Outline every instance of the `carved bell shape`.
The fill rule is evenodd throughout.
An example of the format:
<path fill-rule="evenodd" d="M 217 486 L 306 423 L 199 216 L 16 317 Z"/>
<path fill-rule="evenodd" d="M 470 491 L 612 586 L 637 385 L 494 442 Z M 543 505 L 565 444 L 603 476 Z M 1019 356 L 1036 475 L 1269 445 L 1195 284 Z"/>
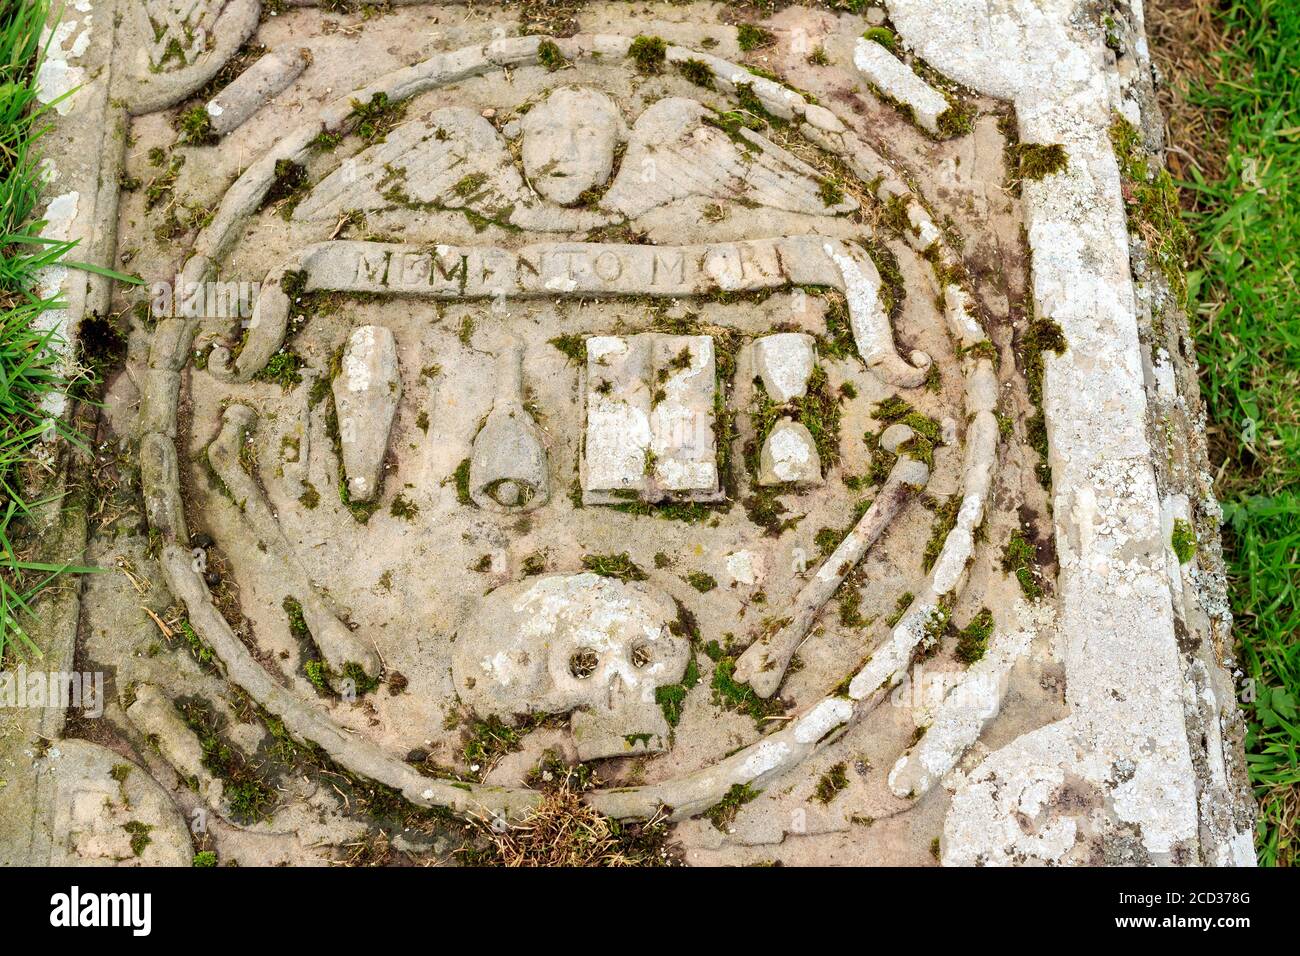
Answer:
<path fill-rule="evenodd" d="M 508 512 L 529 510 L 547 502 L 550 493 L 546 454 L 540 429 L 524 405 L 522 379 L 522 345 L 512 344 L 501 351 L 496 364 L 496 394 L 492 409 L 474 441 L 469 474 L 470 496 L 483 509 Z"/>

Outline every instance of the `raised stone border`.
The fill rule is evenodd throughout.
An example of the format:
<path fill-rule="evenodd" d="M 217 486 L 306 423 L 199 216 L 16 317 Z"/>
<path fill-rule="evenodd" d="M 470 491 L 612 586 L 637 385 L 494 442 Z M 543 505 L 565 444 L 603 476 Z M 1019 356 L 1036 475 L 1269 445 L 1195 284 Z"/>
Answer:
<path fill-rule="evenodd" d="M 1140 1 L 1129 4 L 1139 40 L 1130 54 L 1138 67 L 1124 76 L 1110 64 L 1100 29 L 1078 23 L 1072 6 L 1061 2 L 888 0 L 892 22 L 925 61 L 967 87 L 1013 103 L 1022 141 L 1063 144 L 1069 158 L 1066 170 L 1022 185 L 1032 266 L 1032 293 L 1037 312 L 1059 323 L 1069 347 L 1061 355 L 1045 355 L 1044 404 L 1050 451 L 1058 576 L 1060 650 L 1065 669 L 1068 717 L 1022 736 L 984 759 L 954 796 L 945 824 L 941 858 L 948 864 L 1039 862 L 1200 862 L 1219 865 L 1253 864 L 1253 811 L 1239 758 L 1232 755 L 1230 728 L 1240 720 L 1233 692 L 1206 627 L 1180 640 L 1172 591 L 1181 574 L 1168 546 L 1148 427 L 1148 398 L 1121 178 L 1109 133 L 1116 113 L 1137 124 L 1154 106 Z M 1077 836 L 1097 834 L 1087 808 L 1095 800 L 1111 808 L 1106 861 L 1078 859 Z M 1079 797 L 1072 806 L 1048 809 L 1050 796 L 1072 789 Z M 1218 512 L 1207 482 L 1200 491 L 1211 514 Z"/>

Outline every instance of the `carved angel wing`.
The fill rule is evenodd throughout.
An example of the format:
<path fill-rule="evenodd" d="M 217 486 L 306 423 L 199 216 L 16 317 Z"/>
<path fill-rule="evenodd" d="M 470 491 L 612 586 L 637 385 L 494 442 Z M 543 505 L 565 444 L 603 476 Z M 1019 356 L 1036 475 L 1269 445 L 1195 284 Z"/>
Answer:
<path fill-rule="evenodd" d="M 469 208 L 489 218 L 508 218 L 513 208 L 524 200 L 526 190 L 504 143 L 493 126 L 475 111 L 463 107 L 435 110 L 427 119 L 400 125 L 389 133 L 386 140 L 361 152 L 323 179 L 294 211 L 294 220 L 332 219 L 352 210 L 366 211 L 426 205 L 452 209 Z"/>
<path fill-rule="evenodd" d="M 661 205 L 691 196 L 698 196 L 753 203 L 804 214 L 835 215 L 855 210 L 859 205 L 851 197 L 827 195 L 818 171 L 751 130 L 739 128 L 734 139 L 730 133 L 707 122 L 714 114 L 696 100 L 669 97 L 648 108 L 635 123 L 619 174 L 601 202 L 601 207 L 633 219 Z"/>

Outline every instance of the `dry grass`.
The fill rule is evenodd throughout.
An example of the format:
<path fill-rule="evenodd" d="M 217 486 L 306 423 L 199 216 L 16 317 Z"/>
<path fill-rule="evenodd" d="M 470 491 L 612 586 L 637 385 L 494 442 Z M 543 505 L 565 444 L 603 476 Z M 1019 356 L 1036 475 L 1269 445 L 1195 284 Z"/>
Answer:
<path fill-rule="evenodd" d="M 540 804 L 524 818 L 501 828 L 486 820 L 476 825 L 480 840 L 458 851 L 464 864 L 472 866 L 537 867 L 661 867 L 682 865 L 680 848 L 668 841 L 668 813 L 663 807 L 647 821 L 616 821 L 602 815 L 584 801 L 571 773 L 564 777 L 560 784 L 546 792 Z"/>
<path fill-rule="evenodd" d="M 1226 155 L 1225 115 L 1193 105 L 1184 94 L 1190 87 L 1211 85 L 1215 75 L 1213 56 L 1223 47 L 1224 37 L 1215 16 L 1216 0 L 1157 0 L 1146 6 L 1146 20 L 1152 57 L 1164 80 L 1156 94 L 1165 120 L 1165 138 L 1168 148 L 1167 165 L 1177 179 L 1188 179 L 1192 168 L 1198 169 L 1206 179 L 1221 179 Z M 1185 191 L 1183 195 L 1190 203 L 1194 194 Z"/>

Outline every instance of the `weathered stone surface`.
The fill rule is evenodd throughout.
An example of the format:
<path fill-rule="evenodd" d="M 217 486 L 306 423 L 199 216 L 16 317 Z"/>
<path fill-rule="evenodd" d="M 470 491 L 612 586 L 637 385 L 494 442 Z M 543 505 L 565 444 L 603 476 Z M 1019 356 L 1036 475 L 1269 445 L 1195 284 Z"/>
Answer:
<path fill-rule="evenodd" d="M 536 59 L 542 37 L 538 36 L 504 37 L 489 43 L 485 50 L 487 58 L 493 63 L 505 66 L 512 66 Z"/>
<path fill-rule="evenodd" d="M 1018 0 L 996 0 L 997 32 L 931 0 L 890 0 L 900 56 L 929 62 L 932 92 L 974 119 L 974 132 L 928 145 L 844 55 L 883 17 L 790 5 L 761 22 L 774 41 L 734 62 L 736 25 L 719 3 L 656 12 L 607 2 L 574 5 L 577 34 L 553 40 L 514 29 L 515 4 L 439 5 L 437 38 L 420 3 L 354 21 L 297 9 L 249 26 L 269 49 L 311 48 L 312 66 L 212 146 L 175 146 L 167 117 L 128 118 L 140 85 L 184 99 L 229 43 L 192 47 L 182 17 L 165 25 L 186 58 L 143 76 L 148 33 L 96 14 L 93 50 L 131 41 L 112 62 L 67 55 L 77 36 L 55 35 L 60 85 L 81 69 L 86 92 L 58 105 L 101 103 L 92 165 L 60 148 L 49 217 L 55 235 L 87 237 L 78 258 L 186 281 L 263 280 L 254 317 L 141 316 L 134 290 L 67 282 L 69 320 L 84 309 L 128 321 L 130 348 L 95 443 L 105 465 L 138 447 L 149 541 L 161 540 L 162 582 L 143 544 L 121 534 L 140 512 L 109 498 L 87 559 L 124 568 L 83 589 L 90 613 L 51 654 L 71 662 L 74 648 L 140 689 L 127 721 L 166 728 L 147 766 L 194 777 L 195 750 L 166 718 L 166 698 L 197 694 L 223 712 L 252 703 L 350 772 L 396 789 L 408 801 L 478 818 L 517 816 L 539 801 L 531 773 L 551 747 L 566 760 L 641 755 L 603 765 L 590 804 L 619 817 L 702 814 L 742 789 L 764 792 L 721 828 L 694 820 L 674 831 L 694 864 L 770 860 L 929 864 L 934 834 L 948 862 L 1115 859 L 1230 862 L 1249 858 L 1249 794 L 1242 795 L 1231 682 L 1217 659 L 1212 512 L 1180 436 L 1195 419 L 1196 386 L 1170 343 L 1149 350 L 1132 304 L 1169 301 L 1129 259 L 1121 190 L 1105 128 L 1115 112 L 1143 121 L 1144 54 L 1126 47 L 1112 73 L 1093 21 Z M 266 826 L 209 832 L 224 861 L 273 843 L 295 862 L 352 854 L 361 837 L 327 786 L 288 773 Z M 356 448 L 337 400 L 346 493 L 340 501 L 327 378 L 357 329 L 391 330 L 393 399 L 366 394 L 368 498 L 352 493 Z M 519 679 L 474 712 L 509 719 L 521 698 L 571 716 L 532 733 L 508 759 L 464 760 L 463 664 Z M 809 433 L 756 414 L 805 394 L 815 361 L 826 427 L 838 457 L 822 481 L 771 483 L 785 438 L 814 449 Z M 1067 347 L 1047 356 L 1042 395 L 1052 460 L 1025 446 L 1038 413 L 1010 359 L 1030 314 L 1059 320 Z M 1065 145 L 1069 169 L 1008 196 L 1002 104 L 1010 102 L 1023 140 Z M 30 731 L 57 742 L 60 711 L 0 741 L 0 808 L 29 804 Z M 218 666 L 199 668 L 185 654 L 145 653 L 158 637 L 143 602 L 170 628 L 176 604 Z M 1014 530 L 1043 546 L 1027 570 L 1044 592 L 1031 602 L 999 559 Z M 936 637 L 983 607 L 995 618 L 984 660 Z M 647 680 L 627 651 L 639 622 L 659 635 L 669 669 Z M 744 683 L 772 709 L 761 722 L 728 708 L 727 681 Z M 1197 524 L 1199 554 L 1181 565 L 1168 543 L 1175 517 Z M 259 726 L 230 720 L 230 743 L 261 759 Z M 636 36 L 668 35 L 664 61 L 628 56 Z M 160 773 L 188 814 L 209 798 Z M 592 657 L 564 650 L 579 632 L 610 638 Z M 284 161 L 306 170 L 305 195 L 285 197 Z M 148 163 L 156 148 L 186 160 L 177 175 Z M 338 677 L 349 663 L 366 673 L 361 700 Z M 1169 463 L 1141 439 L 1170 432 Z M 987 256 L 1018 264 L 990 283 Z M 838 763 L 850 769 L 828 792 L 819 781 Z M 166 245 L 175 218 L 198 232 Z M 922 484 L 934 510 L 905 508 Z M 767 351 L 799 343 L 789 368 Z M 862 753 L 894 774 L 853 769 Z M 553 654 L 585 675 L 547 670 Z M 998 707 L 1014 673 L 1015 706 Z"/>
<path fill-rule="evenodd" d="M 342 357 L 341 371 L 332 384 L 344 468 L 350 499 L 360 502 L 370 501 L 378 494 L 391 425 L 401 393 L 401 387 L 395 339 L 390 330 L 376 326 L 360 326 L 351 333 Z"/>
<path fill-rule="evenodd" d="M 540 429 L 524 406 L 522 376 L 522 347 L 514 345 L 502 351 L 497 364 L 496 399 L 486 421 L 474 441 L 469 478 L 470 495 L 479 506 L 493 510 L 520 511 L 538 507 L 549 499 L 550 489 L 546 454 Z"/>
<path fill-rule="evenodd" d="M 915 122 L 934 135 L 940 134 L 939 117 L 949 109 L 949 104 L 943 95 L 932 87 L 881 44 L 869 39 L 858 39 L 854 53 L 854 64 L 869 82 L 910 110 Z"/>
<path fill-rule="evenodd" d="M 257 0 L 199 0 L 177 3 L 166 0 L 146 0 L 132 6 L 118 21 L 126 46 L 137 54 L 129 58 L 130 70 L 118 83 L 132 113 L 138 115 L 169 107 L 191 95 L 211 80 L 258 26 L 261 7 Z"/>
<path fill-rule="evenodd" d="M 248 452 L 255 447 L 255 437 L 251 432 L 257 416 L 247 405 L 229 405 L 223 413 L 221 431 L 208 448 L 207 457 L 216 475 L 239 509 L 258 546 L 275 557 L 277 575 L 268 584 L 299 602 L 302 619 L 314 644 L 328 667 L 327 679 L 338 692 L 346 691 L 356 679 L 350 668 L 359 667 L 369 677 L 377 677 L 382 669 L 380 659 L 363 635 L 355 633 L 341 621 L 335 609 L 318 590 L 307 569 L 296 556 L 263 491 L 263 485 Z"/>
<path fill-rule="evenodd" d="M 163 540 L 184 542 L 188 539 L 182 499 L 180 493 L 176 449 L 172 440 L 160 433 L 152 432 L 142 437 L 140 445 L 140 466 L 143 480 L 153 490 L 145 495 L 145 513 L 151 527 L 158 531 Z"/>
<path fill-rule="evenodd" d="M 748 201 L 789 211 L 822 216 L 843 214 L 858 208 L 851 196 L 828 202 L 822 195 L 819 174 L 808 165 L 755 132 L 742 127 L 738 134 L 744 147 L 705 121 L 712 116 L 698 101 L 670 97 L 653 104 L 636 120 L 619 174 L 600 205 L 634 219 L 656 207 L 689 196 Z"/>
<path fill-rule="evenodd" d="M 55 837 L 50 865 L 59 866 L 115 865 L 190 866 L 193 854 L 186 822 L 166 792 L 142 768 L 101 745 L 79 740 L 63 740 L 52 745 L 37 769 L 52 791 L 47 797 L 53 809 L 52 825 Z"/>
<path fill-rule="evenodd" d="M 890 383 L 905 387 L 916 387 L 924 383 L 932 361 L 929 355 L 917 349 L 910 354 L 910 364 L 899 355 L 894 344 L 892 327 L 882 301 L 882 280 L 874 264 L 869 259 L 826 245 L 824 250 L 840 270 L 847 300 L 853 336 L 859 353 L 868 367 Z"/>
<path fill-rule="evenodd" d="M 897 453 L 902 445 L 916 438 L 916 432 L 908 425 L 901 423 L 896 423 L 886 428 L 881 434 L 879 440 L 880 447 L 892 453 Z"/>
<path fill-rule="evenodd" d="M 834 113 L 822 106 L 810 104 L 805 109 L 804 115 L 806 122 L 821 131 L 835 134 L 842 133 L 845 128 L 842 122 L 836 117 Z"/>
<path fill-rule="evenodd" d="M 956 80 L 1014 102 L 1022 140 L 1064 144 L 1072 161 L 1065 173 L 1026 185 L 1025 199 L 1036 296 L 1045 299 L 1070 348 L 1049 358 L 1043 401 L 1051 453 L 1056 545 L 1060 553 L 1060 622 L 1071 715 L 1023 736 L 988 756 L 956 795 L 945 825 L 944 858 L 947 862 L 1078 861 L 1101 848 L 1123 827 L 1140 833 L 1141 851 L 1154 861 L 1168 860 L 1191 847 L 1223 866 L 1250 858 L 1245 814 L 1217 814 L 1208 805 L 1235 802 L 1229 768 L 1237 761 L 1222 744 L 1231 717 L 1216 716 L 1201 732 L 1188 733 L 1183 694 L 1202 693 L 1231 710 L 1232 691 L 1183 683 L 1198 667 L 1179 652 L 1178 633 L 1160 524 L 1161 486 L 1147 437 L 1149 417 L 1121 182 L 1107 137 L 1116 107 L 1115 75 L 1094 64 L 1095 39 L 1067 25 L 1065 18 L 1019 3 L 1009 9 L 1010 31 L 985 31 L 972 11 L 906 0 L 889 8 L 896 25 L 915 34 L 918 55 Z M 1079 777 L 1078 790 L 1104 791 L 1112 816 L 1099 834 L 1083 813 L 1063 807 L 1042 819 L 1032 835 L 1016 828 L 1018 814 L 1036 810 L 1069 777 Z M 1150 88 L 1132 79 L 1122 84 L 1121 107 L 1132 119 L 1154 109 Z M 1112 767 L 1125 767 L 1122 783 L 1106 775 Z M 1067 233 L 1075 238 L 1067 251 L 1055 241 Z M 1073 743 L 1082 737 L 1090 741 L 1086 756 Z M 1208 764 L 1223 770 L 1198 774 Z"/>
<path fill-rule="evenodd" d="M 291 304 L 280 284 L 282 277 L 272 272 L 257 297 L 243 346 L 232 362 L 230 351 L 223 345 L 214 346 L 209 356 L 208 368 L 214 376 L 223 380 L 246 382 L 266 365 L 279 348 L 287 331 Z"/>
<path fill-rule="evenodd" d="M 652 408 L 650 419 L 650 453 L 653 459 L 650 478 L 657 487 L 669 495 L 687 495 L 704 498 L 716 495 L 719 489 L 716 442 L 713 428 L 716 390 L 716 364 L 713 340 L 707 336 L 665 336 L 654 340 Z"/>
<path fill-rule="evenodd" d="M 209 101 L 205 107 L 212 132 L 218 136 L 224 136 L 244 123 L 268 100 L 291 84 L 307 65 L 307 54 L 302 50 L 283 49 L 267 53 Z"/>
<path fill-rule="evenodd" d="M 625 134 L 623 121 L 617 107 L 607 95 L 591 89 L 567 87 L 556 90 L 524 116 L 522 123 L 523 142 L 522 157 L 525 172 L 531 185 L 547 199 L 564 206 L 575 205 L 589 190 L 606 185 L 612 170 L 615 148 Z"/>
<path fill-rule="evenodd" d="M 820 459 L 813 436 L 804 425 L 791 419 L 784 418 L 777 422 L 765 440 L 761 451 L 759 479 L 760 484 L 767 486 L 787 484 L 819 484 L 822 480 Z"/>
<path fill-rule="evenodd" d="M 203 765 L 204 753 L 200 741 L 182 719 L 173 702 L 155 685 L 145 683 L 134 688 L 135 699 L 126 710 L 128 718 L 187 783 L 192 781 L 206 804 L 214 808 L 223 809 L 223 783 Z"/>
<path fill-rule="evenodd" d="M 347 160 L 315 186 L 310 193 L 294 210 L 293 217 L 298 220 L 335 219 L 345 213 L 435 203 L 451 208 L 472 208 L 491 215 L 523 200 L 523 179 L 510 161 L 505 144 L 491 123 L 471 109 L 451 107 L 433 111 L 427 118 L 398 126 L 380 143 Z"/>
<path fill-rule="evenodd" d="M 778 333 L 760 338 L 754 342 L 754 362 L 768 395 L 775 401 L 782 404 L 806 394 L 808 382 L 815 364 L 815 356 L 812 337 L 805 333 Z"/>
<path fill-rule="evenodd" d="M 651 388 L 650 343 L 643 339 L 602 336 L 586 340 L 587 380 L 586 439 L 584 443 L 584 492 L 640 492 L 645 487 L 651 438 L 650 431 Z"/>
<path fill-rule="evenodd" d="M 665 336 L 646 334 L 628 337 L 596 337 L 587 340 L 587 408 L 584 450 L 584 500 L 593 503 L 616 503 L 629 495 L 654 502 L 663 498 L 705 500 L 716 498 L 719 492 L 714 425 L 716 366 L 712 340 L 707 336 Z"/>
<path fill-rule="evenodd" d="M 668 596 L 641 584 L 584 573 L 543 577 L 496 590 L 458 634 L 453 671 L 457 692 L 476 713 L 507 718 L 520 713 L 573 714 L 573 731 L 581 760 L 664 749 L 668 728 L 655 697 L 655 688 L 680 681 L 690 655 L 689 643 L 669 630 L 677 612 Z"/>
<path fill-rule="evenodd" d="M 734 673 L 736 680 L 747 683 L 761 697 L 771 697 L 776 691 L 797 648 L 806 637 L 818 613 L 916 492 L 928 483 L 931 472 L 925 463 L 903 455 L 894 464 L 878 495 L 867 510 L 796 594 L 787 609 L 787 615 L 766 630 L 738 658 Z M 882 681 L 862 682 L 860 671 L 850 684 L 849 695 L 854 701 L 881 694 Z"/>
<path fill-rule="evenodd" d="M 888 780 L 891 791 L 901 798 L 916 798 L 924 795 L 952 769 L 960 758 L 978 739 L 981 732 L 998 713 L 1005 698 L 1011 668 L 1025 655 L 1035 630 L 1032 621 L 1012 631 L 992 634 L 986 655 L 974 664 L 936 709 L 918 746 L 899 758 L 890 771 Z M 1021 613 L 1028 617 L 1028 608 L 1021 608 Z"/>

